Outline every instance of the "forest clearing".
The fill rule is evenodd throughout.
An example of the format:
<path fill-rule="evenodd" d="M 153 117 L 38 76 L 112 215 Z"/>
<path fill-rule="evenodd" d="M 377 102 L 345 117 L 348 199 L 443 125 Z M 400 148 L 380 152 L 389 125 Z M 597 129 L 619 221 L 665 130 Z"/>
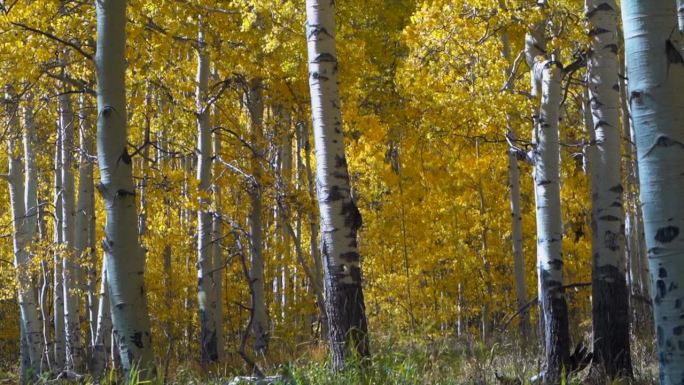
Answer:
<path fill-rule="evenodd" d="M 684 385 L 684 149 L 684 0 L 118 0 L 0 0 L 0 331 L 0 384 L 327 384 Z"/>

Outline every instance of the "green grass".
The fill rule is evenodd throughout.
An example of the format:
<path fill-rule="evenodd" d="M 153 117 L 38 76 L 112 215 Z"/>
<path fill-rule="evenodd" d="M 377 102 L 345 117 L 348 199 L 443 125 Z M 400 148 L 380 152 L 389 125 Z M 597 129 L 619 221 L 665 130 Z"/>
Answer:
<path fill-rule="evenodd" d="M 367 360 L 353 360 L 345 371 L 334 375 L 330 374 L 327 350 L 322 346 L 310 346 L 297 354 L 296 358 L 268 364 L 261 362 L 265 374 L 282 376 L 283 380 L 276 383 L 284 385 L 346 385 L 350 384 L 369 385 L 399 384 L 470 385 L 503 384 L 496 379 L 497 375 L 512 379 L 521 379 L 527 385 L 531 377 L 539 371 L 541 364 L 535 345 L 531 343 L 525 352 L 520 349 L 517 343 L 496 342 L 488 346 L 466 340 L 449 339 L 405 338 L 379 337 L 374 338 L 372 358 Z M 241 362 L 233 360 L 232 364 L 214 367 L 209 371 L 202 370 L 195 362 L 181 362 L 173 366 L 165 383 L 182 385 L 191 384 L 228 385 L 237 374 L 249 375 Z M 635 380 L 632 384 L 644 385 L 657 384 L 657 368 L 652 344 L 633 341 L 633 357 Z M 111 371 L 98 381 L 88 377 L 82 379 L 81 383 L 89 384 L 113 385 L 122 383 L 164 385 L 161 373 L 154 380 L 140 381 L 137 370 L 132 370 L 127 382 Z M 570 378 L 570 384 L 594 384 L 586 370 Z M 16 383 L 16 374 L 10 373 L 0 373 L 0 385 Z M 61 383 L 49 380 L 46 376 L 37 383 Z M 626 381 L 615 380 L 607 385 L 627 384 Z"/>

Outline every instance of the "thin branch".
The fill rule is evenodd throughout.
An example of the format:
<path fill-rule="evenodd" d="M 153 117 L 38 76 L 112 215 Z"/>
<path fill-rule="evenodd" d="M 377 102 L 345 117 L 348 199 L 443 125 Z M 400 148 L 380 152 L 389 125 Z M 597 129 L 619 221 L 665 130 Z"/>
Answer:
<path fill-rule="evenodd" d="M 529 301 L 524 305 L 518 309 L 515 313 L 508 317 L 498 332 L 500 333 L 504 332 L 511 322 L 519 315 L 523 313 L 533 306 L 538 302 L 539 298 L 538 296 Z M 587 287 L 593 284 L 590 282 L 584 282 L 578 283 L 565 285 L 560 287 L 560 290 L 575 288 Z"/>
<path fill-rule="evenodd" d="M 37 33 L 72 48 L 82 55 L 82 56 L 91 61 L 94 61 L 93 56 L 85 51 L 78 45 L 72 42 L 67 41 L 52 34 L 48 32 L 40 30 L 18 22 L 11 22 L 11 24 L 24 29 L 31 32 Z"/>

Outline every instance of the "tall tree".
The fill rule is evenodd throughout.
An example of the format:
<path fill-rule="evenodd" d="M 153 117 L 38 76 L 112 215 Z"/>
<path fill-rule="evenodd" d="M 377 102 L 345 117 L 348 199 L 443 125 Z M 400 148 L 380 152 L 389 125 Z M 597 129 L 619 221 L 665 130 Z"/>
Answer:
<path fill-rule="evenodd" d="M 591 40 L 587 65 L 587 82 L 592 126 L 588 128 L 594 131 L 594 144 L 591 171 L 593 249 L 592 288 L 592 314 L 594 363 L 602 366 L 603 372 L 610 377 L 632 377 L 632 372 L 630 352 L 629 317 L 629 292 L 627 288 L 624 227 L 623 188 L 621 174 L 621 133 L 619 117 L 620 111 L 618 67 L 618 53 L 616 3 L 612 0 L 586 0 L 585 12 L 589 25 L 588 34 Z"/>
<path fill-rule="evenodd" d="M 348 167 L 346 159 L 340 105 L 336 46 L 335 3 L 327 0 L 306 0 L 306 32 L 308 51 L 310 96 L 316 154 L 316 171 L 321 233 L 321 255 L 323 262 L 330 349 L 332 354 L 332 370 L 337 371 L 343 369 L 349 357 L 354 355 L 365 357 L 370 355 L 368 332 L 363 293 L 360 255 L 358 250 L 357 233 L 362 224 L 361 215 L 352 197 Z"/>
<path fill-rule="evenodd" d="M 251 268 L 250 273 L 250 278 L 253 282 L 253 316 L 252 327 L 254 334 L 254 348 L 256 352 L 263 353 L 267 350 L 269 341 L 269 324 L 264 291 L 265 284 L 264 277 L 263 237 L 262 215 L 263 203 L 262 167 L 261 163 L 264 153 L 262 149 L 263 135 L 263 114 L 264 110 L 263 95 L 263 81 L 259 78 L 251 80 L 247 86 L 247 91 L 245 95 L 246 103 L 250 117 L 250 162 L 251 174 L 249 192 L 251 206 L 249 215 Z"/>
<path fill-rule="evenodd" d="M 210 193 L 212 178 L 212 143 L 210 121 L 210 107 L 208 103 L 208 84 L 210 72 L 210 65 L 203 33 L 200 26 L 197 51 L 198 60 L 196 81 L 197 137 L 197 178 L 200 195 L 197 232 L 198 270 L 198 301 L 199 309 L 201 362 L 204 364 L 218 360 L 216 327 L 215 322 L 216 301 L 213 282 L 213 274 L 214 266 L 212 238 L 212 221 Z"/>
<path fill-rule="evenodd" d="M 681 384 L 684 378 L 684 308 L 681 303 L 684 296 L 684 238 L 680 234 L 684 221 L 684 202 L 681 198 L 684 193 L 684 137 L 681 125 L 684 120 L 684 62 L 681 51 L 682 33 L 678 30 L 675 2 L 668 0 L 627 0 L 622 2 L 622 17 L 624 28 L 626 61 L 630 104 L 637 148 L 641 198 L 650 273 L 654 280 L 652 295 L 657 337 L 657 347 L 660 366 L 660 383 L 664 385 Z"/>
<path fill-rule="evenodd" d="M 517 152 L 510 148 L 507 155 L 508 165 L 508 180 L 510 195 L 511 219 L 511 240 L 514 263 L 515 280 L 516 288 L 516 302 L 519 309 L 523 308 L 527 301 L 527 291 L 525 279 L 525 272 L 523 247 L 522 215 L 521 210 L 520 173 Z M 508 64 L 507 72 L 515 71 L 515 67 L 511 55 L 510 40 L 508 32 L 504 32 L 501 37 L 502 47 L 502 55 Z M 530 326 L 529 311 L 522 311 L 520 323 L 520 331 L 523 341 L 529 336 Z M 510 122 L 511 116 L 507 112 L 506 116 L 507 124 L 507 136 L 513 143 L 516 139 L 516 133 Z M 514 87 L 511 83 L 510 87 Z"/>
<path fill-rule="evenodd" d="M 65 89 L 59 97 L 59 121 L 62 140 L 62 165 L 61 169 L 62 179 L 62 188 L 61 192 L 62 208 L 63 255 L 62 263 L 64 306 L 67 366 L 72 370 L 81 371 L 83 360 L 83 349 L 80 336 L 79 305 L 79 265 L 75 257 L 75 188 L 74 165 L 74 136 L 76 119 L 73 110 L 70 89 Z"/>
<path fill-rule="evenodd" d="M 561 383 L 562 376 L 568 374 L 570 340 L 568 322 L 567 305 L 562 287 L 563 283 L 563 261 L 562 248 L 563 226 L 561 212 L 560 187 L 560 165 L 559 116 L 562 97 L 561 86 L 562 66 L 555 58 L 547 59 L 545 35 L 546 27 L 546 19 L 534 25 L 526 37 L 525 48 L 526 59 L 532 72 L 532 94 L 541 98 L 541 104 L 534 117 L 533 141 L 535 145 L 532 158 L 534 169 L 533 173 L 536 208 L 537 240 L 537 266 L 539 295 L 545 360 L 543 378 L 544 384 L 553 385 Z M 546 4 L 543 0 L 540 4 L 541 12 L 545 13 Z"/>
<path fill-rule="evenodd" d="M 137 208 L 135 202 L 135 186 L 132 175 L 132 162 L 127 147 L 127 119 L 125 90 L 126 0 L 98 0 L 96 4 L 97 20 L 97 47 L 95 59 L 97 82 L 98 117 L 97 126 L 97 146 L 100 180 L 99 190 L 104 199 L 106 216 L 105 237 L 102 243 L 105 252 L 114 334 L 119 348 L 121 363 L 127 374 L 135 364 L 140 368 L 142 378 L 149 377 L 154 373 L 154 357 L 151 344 L 150 323 L 143 279 L 145 262 L 144 255 L 138 239 Z"/>
<path fill-rule="evenodd" d="M 32 144 L 28 139 L 31 133 L 27 132 L 24 140 L 25 150 L 23 155 L 18 144 L 21 138 L 21 132 L 19 120 L 19 105 L 17 96 L 11 91 L 7 95 L 5 101 L 8 119 L 7 152 L 9 160 L 9 168 L 6 178 L 9 183 L 10 203 L 12 213 L 14 262 L 18 285 L 18 300 L 20 308 L 21 320 L 20 324 L 22 349 L 21 362 L 26 364 L 26 373 L 38 374 L 41 369 L 42 347 L 41 328 L 41 320 L 37 307 L 35 298 L 34 285 L 31 277 L 30 266 L 31 255 L 28 249 L 29 243 L 35 238 L 37 208 L 35 159 L 32 149 Z M 26 174 L 24 174 L 22 156 L 27 160 Z M 30 381 L 28 376 L 25 380 Z"/>

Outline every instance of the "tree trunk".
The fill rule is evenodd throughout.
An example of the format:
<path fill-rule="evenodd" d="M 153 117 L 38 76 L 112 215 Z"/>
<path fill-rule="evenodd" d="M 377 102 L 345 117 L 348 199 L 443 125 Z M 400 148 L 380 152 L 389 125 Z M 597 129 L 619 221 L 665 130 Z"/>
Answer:
<path fill-rule="evenodd" d="M 62 195 L 62 213 L 63 227 L 62 225 L 64 251 L 63 258 L 63 287 L 67 367 L 77 372 L 81 372 L 84 359 L 84 354 L 80 336 L 79 313 L 79 265 L 76 258 L 75 239 L 75 195 L 74 158 L 73 154 L 74 144 L 75 119 L 70 95 L 67 90 L 59 96 L 60 116 L 60 128 L 62 135 Z"/>
<path fill-rule="evenodd" d="M 345 154 L 338 86 L 338 74 L 335 41 L 335 13 L 334 2 L 323 0 L 306 0 L 307 22 L 307 35 L 311 104 L 316 152 L 317 184 L 321 232 L 321 254 L 323 261 L 330 348 L 332 355 L 332 371 L 342 370 L 349 356 L 368 357 L 370 352 L 362 284 L 361 268 L 357 240 L 357 232 L 362 224 L 361 215 L 351 195 L 350 179 Z"/>
<path fill-rule="evenodd" d="M 87 305 L 86 305 L 89 328 L 89 345 L 92 349 L 97 327 L 97 313 L 96 272 L 96 254 L 92 242 L 95 235 L 93 229 L 95 219 L 94 204 L 93 165 L 90 158 L 93 154 L 93 143 L 92 126 L 89 117 L 89 107 L 85 96 L 81 96 L 79 111 L 80 131 L 80 150 L 79 175 L 79 189 L 75 222 L 76 231 L 74 242 L 74 251 L 78 261 L 86 261 L 82 264 L 87 266 L 87 281 L 85 282 Z"/>
<path fill-rule="evenodd" d="M 540 306 L 544 325 L 545 366 L 544 383 L 551 385 L 558 385 L 563 374 L 567 375 L 569 358 L 570 339 L 569 335 L 567 306 L 563 290 L 562 222 L 560 201 L 559 148 L 559 110 L 561 98 L 561 70 L 554 61 L 539 62 L 535 63 L 535 72 L 542 74 L 541 97 L 541 107 L 535 123 L 536 143 L 533 156 L 534 164 L 534 177 L 536 204 L 538 273 Z"/>
<path fill-rule="evenodd" d="M 107 366 L 108 356 L 111 352 L 111 335 L 112 329 L 110 303 L 108 289 L 106 261 L 103 261 L 102 268 L 97 319 L 97 323 L 95 337 L 93 341 L 92 374 L 97 377 L 102 375 Z"/>
<path fill-rule="evenodd" d="M 657 337 L 657 346 L 660 365 L 660 381 L 662 385 L 681 384 L 684 374 L 684 329 L 682 299 L 684 295 L 684 249 L 680 229 L 684 223 L 684 202 L 681 198 L 684 193 L 684 139 L 680 125 L 684 120 L 684 68 L 678 42 L 682 42 L 682 34 L 678 31 L 675 2 L 663 0 L 648 1 L 642 0 L 627 0 L 622 2 L 622 16 L 624 28 L 629 98 L 636 141 L 640 177 L 641 199 L 650 272 L 654 280 L 652 294 Z"/>
<path fill-rule="evenodd" d="M 254 284 L 254 313 L 252 325 L 254 336 L 254 348 L 257 353 L 265 353 L 268 347 L 269 339 L 269 322 L 265 304 L 264 285 L 264 276 L 262 212 L 261 156 L 263 156 L 261 149 L 263 138 L 263 107 L 262 83 L 261 79 L 255 79 L 250 82 L 246 97 L 247 105 L 251 119 L 250 130 L 250 142 L 252 147 L 251 162 L 252 179 L 249 193 L 251 205 L 249 220 L 251 240 L 250 244 L 251 266 L 250 277 Z"/>
<path fill-rule="evenodd" d="M 514 269 L 516 288 L 516 300 L 517 308 L 520 309 L 527 303 L 527 291 L 525 279 L 525 272 L 523 248 L 522 216 L 520 205 L 521 198 L 520 187 L 520 172 L 517 161 L 518 161 L 515 151 L 508 151 L 508 179 L 510 196 L 511 216 L 511 240 L 514 264 Z M 510 50 L 510 43 L 508 34 L 506 31 L 502 36 L 503 56 L 508 64 L 508 72 L 514 71 Z M 526 341 L 529 335 L 530 329 L 529 311 L 523 311 L 520 320 L 519 328 L 522 341 Z M 506 113 L 507 125 L 507 135 L 514 144 L 517 136 L 510 123 L 511 116 Z"/>
<path fill-rule="evenodd" d="M 7 95 L 6 110 L 9 120 L 7 136 L 7 152 L 9 163 L 7 179 L 9 183 L 10 203 L 12 212 L 14 261 L 18 290 L 18 299 L 21 317 L 20 325 L 21 329 L 20 343 L 22 347 L 22 363 L 27 363 L 26 372 L 35 375 L 40 373 L 43 348 L 41 334 L 41 320 L 35 298 L 35 290 L 31 277 L 30 266 L 31 256 L 27 248 L 35 236 L 36 210 L 37 204 L 35 159 L 29 141 L 25 138 L 29 135 L 28 131 L 24 140 L 27 165 L 26 176 L 24 173 L 21 152 L 21 147 L 16 145 L 21 138 L 18 102 L 14 93 Z"/>
<path fill-rule="evenodd" d="M 132 175 L 132 161 L 127 149 L 127 119 L 125 89 L 125 49 L 126 1 L 100 0 L 96 3 L 97 19 L 97 47 L 95 61 L 97 76 L 98 119 L 97 132 L 97 148 L 101 182 L 98 188 L 105 201 L 106 222 L 103 246 L 105 253 L 114 332 L 119 346 L 121 363 L 127 375 L 134 364 L 138 366 L 142 380 L 154 375 L 154 359 L 151 342 L 150 323 L 143 279 L 145 260 L 138 238 L 137 209 L 135 202 L 135 186 Z"/>
<path fill-rule="evenodd" d="M 62 271 L 63 261 L 63 253 L 62 249 L 63 235 L 62 187 L 62 140 L 63 134 L 59 126 L 55 142 L 55 166 L 54 170 L 55 186 L 54 209 L 54 242 L 53 277 L 53 311 L 54 349 L 54 364 L 52 369 L 58 372 L 63 370 L 66 365 L 66 349 L 63 287 L 62 283 L 63 279 Z"/>
<path fill-rule="evenodd" d="M 591 171 L 593 252 L 592 279 L 592 317 L 594 364 L 602 366 L 602 372 L 612 378 L 632 377 L 629 336 L 629 294 L 626 281 L 623 193 L 621 170 L 621 134 L 619 118 L 620 108 L 619 104 L 618 53 L 616 6 L 615 0 L 586 0 L 586 16 L 589 23 L 589 36 L 591 40 L 587 66 L 587 79 L 589 98 L 595 141 Z"/>
<path fill-rule="evenodd" d="M 197 177 L 199 193 L 199 202 L 197 236 L 198 258 L 198 298 L 200 329 L 201 363 L 205 365 L 218 360 L 215 318 L 216 305 L 213 278 L 214 262 L 212 254 L 213 249 L 212 240 L 212 224 L 211 203 L 209 196 L 211 181 L 212 143 L 210 121 L 210 110 L 207 104 L 208 97 L 207 92 L 210 69 L 209 59 L 206 50 L 201 25 L 198 39 L 199 45 L 197 52 L 198 59 L 196 97 L 198 141 L 197 148 Z"/>
<path fill-rule="evenodd" d="M 319 250 L 318 222 L 316 218 L 316 212 L 315 208 L 316 198 L 316 190 L 314 177 L 311 162 L 311 155 L 310 135 L 307 122 L 301 121 L 299 124 L 299 134 L 303 143 L 304 155 L 304 163 L 306 174 L 308 193 L 310 205 L 308 212 L 309 218 L 310 246 L 310 254 L 314 265 L 313 277 L 316 281 L 316 286 L 321 288 L 324 287 L 323 280 L 323 272 L 322 261 Z M 328 319 L 324 302 L 319 302 L 319 318 L 321 339 L 327 340 L 329 334 L 328 329 Z M 324 298 L 322 292 L 320 298 Z"/>
<path fill-rule="evenodd" d="M 213 289 L 212 287 L 215 304 L 214 323 L 215 327 L 217 352 L 217 358 L 220 362 L 225 356 L 223 323 L 224 323 L 223 308 L 223 274 L 225 274 L 226 264 L 222 247 L 222 233 L 223 233 L 220 201 L 222 194 L 221 186 L 216 177 L 212 178 L 213 184 L 211 188 L 213 197 L 214 212 L 212 218 L 212 253 L 214 269 L 212 273 Z M 213 149 L 214 157 L 220 156 L 221 152 L 221 138 L 218 132 L 214 132 L 213 137 Z M 219 175 L 217 168 L 219 163 L 214 163 L 214 175 Z"/>

